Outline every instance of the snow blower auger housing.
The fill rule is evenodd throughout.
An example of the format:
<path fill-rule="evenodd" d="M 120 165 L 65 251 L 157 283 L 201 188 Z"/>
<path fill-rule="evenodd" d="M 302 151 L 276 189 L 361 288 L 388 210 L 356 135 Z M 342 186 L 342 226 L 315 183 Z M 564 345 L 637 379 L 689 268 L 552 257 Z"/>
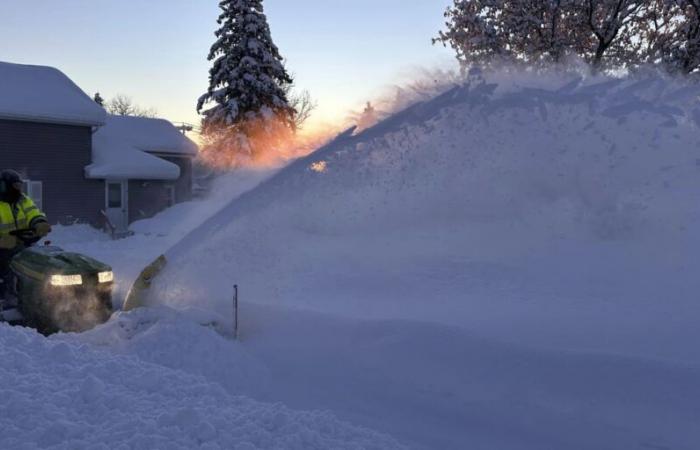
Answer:
<path fill-rule="evenodd" d="M 0 315 L 7 321 L 21 324 L 35 328 L 43 334 L 49 334 L 60 331 L 69 332 L 81 332 L 107 321 L 112 313 L 113 272 L 111 267 L 87 256 L 69 252 L 55 246 L 38 246 L 26 248 L 13 257 L 10 267 L 15 279 L 14 294 L 16 298 L 16 310 L 1 311 Z"/>

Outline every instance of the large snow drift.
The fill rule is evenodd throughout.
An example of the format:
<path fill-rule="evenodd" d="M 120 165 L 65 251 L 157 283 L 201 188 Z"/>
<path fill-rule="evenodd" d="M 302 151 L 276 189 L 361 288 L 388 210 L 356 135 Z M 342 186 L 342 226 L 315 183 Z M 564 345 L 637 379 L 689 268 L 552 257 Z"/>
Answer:
<path fill-rule="evenodd" d="M 33 121 L 92 126 L 103 125 L 107 113 L 89 97 L 63 73 L 56 69 L 51 67 L 14 64 L 0 61 L 0 118 Z"/>
<path fill-rule="evenodd" d="M 166 253 L 171 263 L 156 281 L 152 299 L 179 308 L 196 305 L 230 318 L 231 284 L 239 283 L 243 300 L 241 321 L 243 342 L 237 355 L 221 354 L 219 369 L 198 363 L 197 357 L 184 356 L 178 364 L 219 382 L 230 391 L 265 399 L 280 399 L 294 408 L 331 409 L 342 418 L 383 431 L 422 448 L 544 449 L 694 448 L 699 440 L 695 379 L 700 365 L 700 308 L 696 300 L 700 287 L 700 215 L 696 194 L 700 189 L 698 85 L 656 77 L 633 79 L 581 78 L 574 75 L 502 75 L 461 85 L 430 101 L 420 103 L 357 135 L 346 134 L 237 199 Z M 156 349 L 142 357 L 163 361 Z M 241 371 L 231 381 L 224 367 Z M 173 336 L 173 351 L 186 344 Z"/>
<path fill-rule="evenodd" d="M 532 77 L 503 75 L 488 82 L 474 81 L 407 110 L 358 135 L 344 137 L 292 165 L 221 212 L 169 253 L 172 264 L 160 279 L 158 296 L 171 304 L 194 303 L 220 309 L 227 308 L 231 283 L 239 283 L 248 301 L 291 306 L 360 317 L 428 320 L 468 327 L 491 335 L 530 343 L 700 361 L 700 347 L 688 343 L 700 337 L 696 323 L 700 318 L 695 293 L 700 291 L 700 259 L 694 249 L 700 242 L 697 194 L 700 190 L 700 107 L 697 103 L 700 86 L 654 77 L 624 80 L 557 75 Z"/>

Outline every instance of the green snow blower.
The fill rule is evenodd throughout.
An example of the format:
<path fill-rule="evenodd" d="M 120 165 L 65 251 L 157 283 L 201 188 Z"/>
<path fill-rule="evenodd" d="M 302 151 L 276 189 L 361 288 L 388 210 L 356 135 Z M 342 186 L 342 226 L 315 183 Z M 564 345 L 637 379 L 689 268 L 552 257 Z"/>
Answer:
<path fill-rule="evenodd" d="M 5 288 L 5 299 L 0 299 L 0 320 L 12 323 L 33 327 L 43 334 L 51 334 L 59 331 L 70 332 L 82 332 L 107 321 L 112 313 L 112 293 L 114 278 L 111 267 L 87 256 L 65 251 L 57 246 L 32 246 L 37 240 L 32 230 L 25 229 L 12 232 L 26 247 L 12 258 L 10 265 L 11 272 L 10 285 Z"/>

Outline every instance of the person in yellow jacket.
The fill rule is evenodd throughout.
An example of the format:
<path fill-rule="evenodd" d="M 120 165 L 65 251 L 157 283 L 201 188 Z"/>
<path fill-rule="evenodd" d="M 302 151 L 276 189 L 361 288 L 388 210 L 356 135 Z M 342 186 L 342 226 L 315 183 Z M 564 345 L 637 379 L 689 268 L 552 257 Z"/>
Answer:
<path fill-rule="evenodd" d="M 38 240 L 47 235 L 51 230 L 48 220 L 31 199 L 22 192 L 23 179 L 15 170 L 3 170 L 0 174 L 0 299 L 4 298 L 11 280 L 9 265 L 13 256 L 24 248 L 24 243 L 11 233 L 18 230 L 33 230 L 34 237 Z"/>

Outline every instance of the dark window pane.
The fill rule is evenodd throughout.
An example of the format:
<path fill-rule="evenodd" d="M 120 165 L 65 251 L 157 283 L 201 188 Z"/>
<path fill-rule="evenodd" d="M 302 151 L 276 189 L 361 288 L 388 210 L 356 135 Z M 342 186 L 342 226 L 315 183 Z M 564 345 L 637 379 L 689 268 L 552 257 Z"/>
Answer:
<path fill-rule="evenodd" d="M 122 188 L 121 184 L 111 183 L 108 186 L 108 208 L 122 208 Z"/>

